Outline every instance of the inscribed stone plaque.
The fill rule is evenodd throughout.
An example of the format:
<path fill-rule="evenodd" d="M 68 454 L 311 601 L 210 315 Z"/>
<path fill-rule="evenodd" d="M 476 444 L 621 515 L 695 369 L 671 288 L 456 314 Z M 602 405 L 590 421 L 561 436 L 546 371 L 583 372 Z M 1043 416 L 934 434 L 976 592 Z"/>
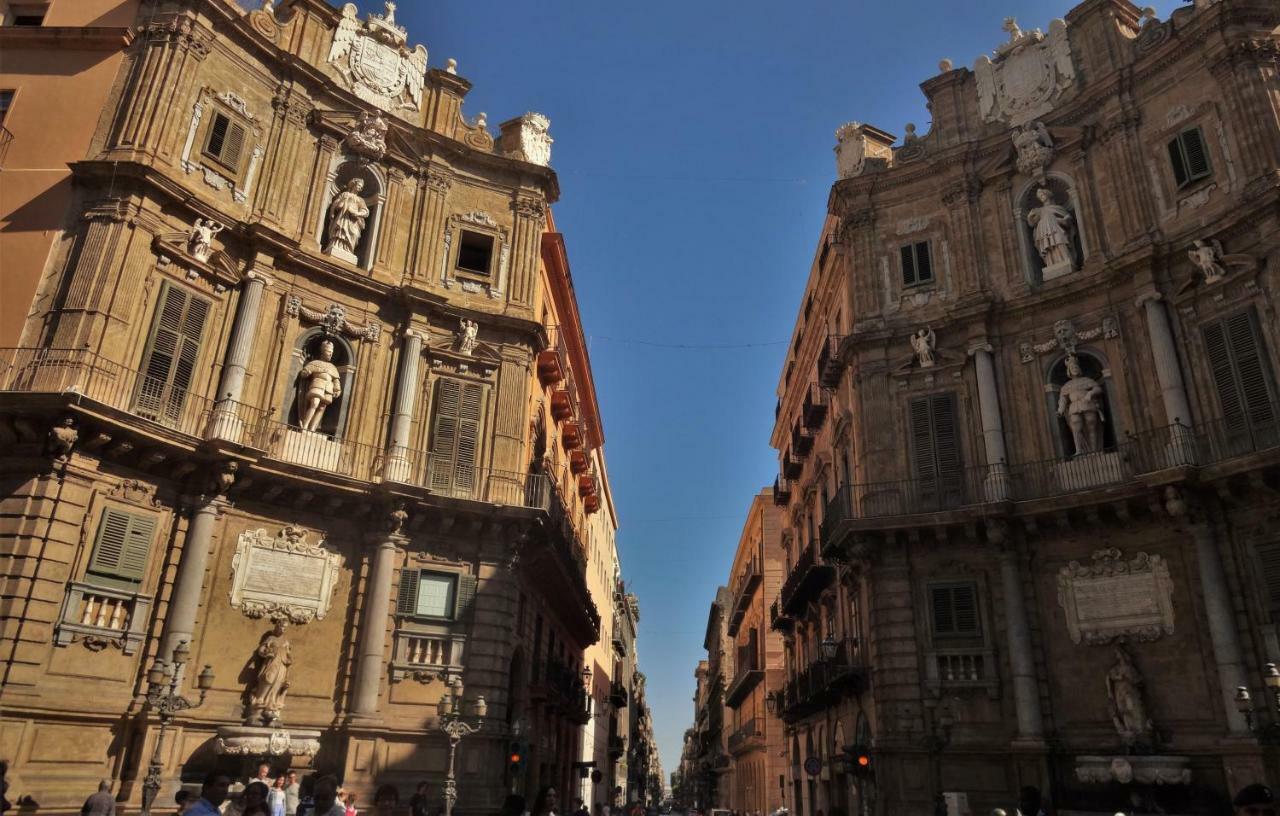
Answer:
<path fill-rule="evenodd" d="M 240 535 L 233 563 L 233 579 L 230 602 L 250 618 L 284 618 L 300 625 L 314 619 L 323 619 L 329 608 L 338 572 L 342 564 L 342 556 L 326 549 L 322 543 L 309 544 L 304 530 L 287 525 L 274 539 L 261 529 L 245 532 Z"/>
<path fill-rule="evenodd" d="M 1060 570 L 1058 578 L 1058 600 L 1064 611 L 1070 635 L 1074 643 L 1105 644 L 1121 638 L 1137 641 L 1149 641 L 1174 632 L 1172 585 L 1167 564 L 1161 556 L 1139 553 L 1132 560 L 1125 560 L 1117 548 L 1094 551 L 1091 565 L 1074 561 Z"/>

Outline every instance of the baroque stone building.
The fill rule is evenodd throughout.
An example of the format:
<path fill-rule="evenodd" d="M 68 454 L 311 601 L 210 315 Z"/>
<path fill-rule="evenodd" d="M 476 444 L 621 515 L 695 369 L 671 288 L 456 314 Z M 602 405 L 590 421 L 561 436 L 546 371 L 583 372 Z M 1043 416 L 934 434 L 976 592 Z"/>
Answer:
<path fill-rule="evenodd" d="M 1251 0 L 1198 1 L 1163 20 L 1123 0 L 1087 0 L 1041 31 L 1005 21 L 1006 40 L 967 70 L 945 60 L 923 86 L 933 121 L 927 134 L 908 124 L 903 141 L 876 127 L 851 123 L 837 131 L 837 175 L 781 381 L 773 444 L 780 453 L 775 499 L 786 515 L 782 546 L 788 572 L 770 617 L 786 635 L 787 679 L 771 691 L 789 725 L 789 805 L 795 813 L 927 814 L 941 795 L 949 813 L 1014 807 L 1021 788 L 1038 787 L 1060 811 L 1218 813 L 1233 790 L 1253 781 L 1280 782 L 1271 741 L 1277 711 L 1264 681 L 1264 664 L 1280 660 L 1275 477 L 1280 334 L 1275 312 L 1280 226 L 1280 102 L 1276 4 Z"/>
<path fill-rule="evenodd" d="M 313 0 L 288 0 L 248 12 L 228 0 L 161 0 L 141 8 L 85 155 L 71 165 L 70 203 L 51 250 L 32 271 L 40 279 L 20 342 L 0 358 L 2 660 L 0 755 L 10 760 L 10 797 L 29 795 L 48 813 L 69 812 L 104 777 L 122 802 L 138 803 L 151 762 L 163 801 L 216 766 L 238 773 L 250 759 L 338 774 L 365 802 L 385 783 L 407 792 L 422 779 L 441 791 L 451 754 L 439 727 L 446 694 L 481 731 L 460 742 L 456 765 L 460 812 L 494 812 L 506 790 L 575 789 L 598 680 L 583 654 L 602 634 L 599 587 L 616 583 L 615 521 L 603 458 L 603 433 L 564 246 L 547 209 L 558 195 L 547 118 L 530 112 L 490 132 L 485 117 L 461 114 L 469 84 L 452 59 L 429 68 L 426 48 L 411 41 L 390 3 L 381 15 Z M 162 742 L 146 679 L 190 653 L 177 688 L 199 706 L 177 712 Z M 507 762 L 510 739 L 528 747 L 518 768 Z"/>

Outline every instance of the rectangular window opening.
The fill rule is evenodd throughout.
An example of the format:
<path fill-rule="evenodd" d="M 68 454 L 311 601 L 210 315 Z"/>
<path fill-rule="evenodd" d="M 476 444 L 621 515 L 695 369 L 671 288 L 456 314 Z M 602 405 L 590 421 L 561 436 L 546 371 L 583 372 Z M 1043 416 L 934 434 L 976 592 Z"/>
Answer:
<path fill-rule="evenodd" d="M 929 242 L 925 241 L 902 246 L 900 249 L 903 285 L 909 287 L 931 283 L 934 279 L 932 268 Z"/>
<path fill-rule="evenodd" d="M 11 3 L 9 7 L 10 25 L 17 26 L 37 27 L 42 26 L 47 12 L 47 5 L 35 3 Z"/>
<path fill-rule="evenodd" d="M 233 173 L 238 173 L 247 130 L 224 113 L 215 112 L 210 124 L 203 153 Z"/>
<path fill-rule="evenodd" d="M 15 93 L 13 89 L 0 89 L 0 125 L 3 125 L 8 115 Z"/>
<path fill-rule="evenodd" d="M 977 599 L 976 587 L 972 584 L 953 584 L 951 585 L 935 585 L 930 588 L 930 602 L 934 639 L 971 638 L 982 637 Z"/>
<path fill-rule="evenodd" d="M 107 507 L 101 518 L 86 573 L 86 582 L 119 589 L 136 590 L 143 580 L 157 521 L 153 516 L 130 513 Z"/>
<path fill-rule="evenodd" d="M 453 616 L 456 593 L 456 576 L 438 573 L 422 572 L 419 576 L 415 614 L 419 616 L 449 618 Z"/>
<path fill-rule="evenodd" d="M 491 273 L 491 267 L 494 244 L 494 238 L 489 235 L 463 230 L 460 237 L 456 268 L 460 270 L 475 275 L 488 277 Z"/>
<path fill-rule="evenodd" d="M 1199 180 L 1210 176 L 1212 172 L 1208 157 L 1208 152 L 1202 130 L 1198 127 L 1182 131 L 1167 145 L 1176 185 L 1180 190 Z"/>

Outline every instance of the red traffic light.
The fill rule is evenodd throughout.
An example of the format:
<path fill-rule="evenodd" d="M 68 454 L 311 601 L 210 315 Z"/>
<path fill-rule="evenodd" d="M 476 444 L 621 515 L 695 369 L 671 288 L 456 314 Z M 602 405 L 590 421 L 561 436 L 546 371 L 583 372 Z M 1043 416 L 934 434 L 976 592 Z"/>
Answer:
<path fill-rule="evenodd" d="M 856 764 L 861 768 L 867 768 L 871 765 L 871 760 L 869 756 L 865 754 L 858 754 L 855 759 Z"/>

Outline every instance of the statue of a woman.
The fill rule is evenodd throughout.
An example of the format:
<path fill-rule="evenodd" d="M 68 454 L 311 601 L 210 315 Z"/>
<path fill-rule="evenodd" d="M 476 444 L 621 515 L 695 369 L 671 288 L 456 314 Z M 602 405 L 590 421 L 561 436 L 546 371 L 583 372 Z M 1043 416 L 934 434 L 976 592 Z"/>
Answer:
<path fill-rule="evenodd" d="M 1101 451 L 1103 438 L 1102 432 L 1103 416 L 1102 408 L 1103 388 L 1096 380 L 1085 375 L 1075 354 L 1070 354 L 1066 361 L 1066 369 L 1069 379 L 1061 388 L 1059 393 L 1058 414 L 1065 419 L 1072 434 L 1076 456 Z"/>
<path fill-rule="evenodd" d="M 1044 186 L 1035 191 L 1041 205 L 1028 212 L 1027 220 L 1033 229 L 1034 244 L 1043 261 L 1046 270 L 1064 272 L 1075 268 L 1076 262 L 1069 232 L 1074 228 L 1074 218 L 1068 209 L 1054 203 L 1052 191 Z"/>
<path fill-rule="evenodd" d="M 370 210 L 365 200 L 360 194 L 365 183 L 359 178 L 352 178 L 347 183 L 344 189 L 335 196 L 329 207 L 328 243 L 324 252 L 354 263 L 358 261 L 355 251 L 365 226 Z"/>
<path fill-rule="evenodd" d="M 1115 647 L 1116 662 L 1106 677 L 1110 711 L 1114 726 L 1126 746 L 1131 746 L 1148 736 L 1154 728 L 1146 712 L 1141 689 L 1144 681 L 1139 671 L 1122 647 Z"/>
<path fill-rule="evenodd" d="M 264 634 L 256 651 L 256 677 L 251 699 L 251 709 L 254 714 L 258 714 L 267 725 L 278 724 L 288 685 L 288 671 L 292 662 L 290 642 L 284 637 L 287 624 L 284 619 L 277 619 L 272 630 Z"/>

